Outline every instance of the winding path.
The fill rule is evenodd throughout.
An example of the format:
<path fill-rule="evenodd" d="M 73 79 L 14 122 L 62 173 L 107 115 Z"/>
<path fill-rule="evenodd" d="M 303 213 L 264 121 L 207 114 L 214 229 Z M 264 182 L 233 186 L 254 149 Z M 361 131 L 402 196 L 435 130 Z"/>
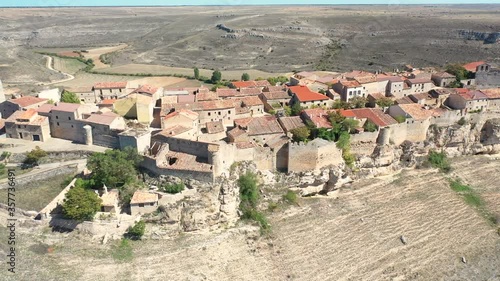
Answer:
<path fill-rule="evenodd" d="M 68 81 L 75 79 L 75 76 L 68 73 L 65 73 L 61 71 L 57 70 L 52 67 L 52 63 L 53 59 L 51 56 L 45 55 L 43 56 L 47 58 L 46 66 L 48 69 L 62 74 L 66 76 L 67 78 L 50 82 L 45 82 L 40 83 L 38 84 L 43 86 L 50 85 L 51 85 Z"/>

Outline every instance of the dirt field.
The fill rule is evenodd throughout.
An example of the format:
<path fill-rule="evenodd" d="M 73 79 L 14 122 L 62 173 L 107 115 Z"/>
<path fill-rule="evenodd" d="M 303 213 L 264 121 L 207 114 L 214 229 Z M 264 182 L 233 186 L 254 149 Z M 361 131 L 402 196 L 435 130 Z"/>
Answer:
<path fill-rule="evenodd" d="M 293 207 L 270 216 L 273 230 L 270 238 L 253 240 L 249 226 L 242 226 L 217 233 L 185 234 L 171 240 L 150 240 L 132 243 L 130 251 L 118 251 L 114 245 L 104 245 L 77 234 L 43 234 L 34 236 L 26 232 L 20 235 L 20 255 L 18 280 L 100 280 L 496 280 L 500 279 L 500 237 L 489 223 L 450 189 L 447 179 L 436 170 L 411 170 L 395 176 L 362 181 L 341 190 L 338 198 L 311 198 L 302 200 L 301 207 Z M 500 192 L 500 187 L 490 176 L 500 169 L 500 161 L 478 155 L 472 159 L 463 158 L 454 162 L 454 173 L 461 176 L 486 197 Z M 401 244 L 400 235 L 406 236 L 407 244 Z M 49 247 L 54 248 L 52 253 L 46 252 Z M 463 256 L 468 263 L 461 262 Z M 6 232 L 1 226 L 0 233 Z M 27 261 L 38 260 L 35 264 Z"/>
<path fill-rule="evenodd" d="M 83 53 L 83 54 L 86 59 L 92 59 L 95 65 L 94 69 L 99 70 L 97 69 L 107 68 L 111 66 L 107 64 L 104 64 L 100 59 L 101 55 L 110 53 L 121 50 L 127 47 L 127 44 L 120 44 L 120 45 L 109 47 L 104 47 L 92 49 L 87 49 L 88 53 Z"/>
<path fill-rule="evenodd" d="M 86 66 L 85 64 L 75 59 L 69 59 L 65 58 L 53 57 L 54 63 L 53 68 L 59 71 L 60 71 L 74 75 L 75 74 Z"/>
<path fill-rule="evenodd" d="M 185 81 L 186 79 L 182 78 L 168 77 L 148 77 L 142 78 L 134 76 L 128 76 L 106 75 L 93 74 L 82 72 L 80 72 L 75 76 L 76 78 L 72 80 L 54 85 L 55 86 L 70 87 L 74 87 L 91 86 L 98 82 L 128 81 L 132 81 L 139 80 L 138 82 L 143 81 L 145 85 L 149 81 L 154 85 L 159 87 L 161 86 L 165 87 Z"/>
<path fill-rule="evenodd" d="M 416 67 L 427 66 L 440 66 L 450 62 L 456 62 L 494 59 L 500 57 L 500 44 L 485 44 L 481 41 L 466 40 L 459 35 L 460 29 L 487 33 L 498 32 L 500 25 L 498 21 L 499 5 L 443 5 L 409 6 L 392 4 L 376 6 L 337 6 L 213 7 L 99 8 L 25 9 L 0 9 L 0 18 L 9 23 L 0 26 L 3 39 L 0 43 L 0 75 L 3 81 L 14 83 L 57 80 L 57 74 L 47 71 L 40 56 L 32 52 L 39 49 L 66 50 L 93 49 L 100 46 L 110 47 L 119 44 L 128 44 L 126 48 L 116 51 L 109 56 L 115 70 L 130 64 L 140 65 L 144 64 L 168 67 L 232 70 L 257 70 L 272 73 L 279 73 L 303 70 L 326 69 L 336 71 L 346 71 L 359 68 L 370 70 L 391 70 L 410 63 Z M 215 27 L 221 23 L 233 32 L 228 32 Z M 92 55 L 97 58 L 103 49 Z M 230 78 L 239 78 L 240 73 Z"/>
<path fill-rule="evenodd" d="M 126 74 L 147 73 L 155 75 L 170 75 L 177 74 L 193 76 L 194 74 L 193 69 L 191 68 L 172 67 L 157 65 L 135 64 L 129 64 L 103 69 L 98 69 L 96 70 L 102 73 L 122 73 Z M 222 78 L 229 80 L 237 80 L 241 79 L 242 73 L 248 73 L 252 79 L 260 77 L 264 78 L 273 77 L 284 75 L 291 75 L 291 73 L 271 73 L 258 70 L 248 69 L 246 70 L 222 70 Z M 200 76 L 204 76 L 210 78 L 212 74 L 213 70 L 205 69 L 200 69 Z"/>

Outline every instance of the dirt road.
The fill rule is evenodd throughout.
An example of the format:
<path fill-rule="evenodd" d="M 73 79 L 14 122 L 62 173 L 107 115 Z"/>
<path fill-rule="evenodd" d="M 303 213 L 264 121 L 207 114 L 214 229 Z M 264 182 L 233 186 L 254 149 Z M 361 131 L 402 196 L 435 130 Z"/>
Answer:
<path fill-rule="evenodd" d="M 68 73 L 66 73 L 56 70 L 52 67 L 52 63 L 53 59 L 51 56 L 48 56 L 44 55 L 45 58 L 47 58 L 46 66 L 49 70 L 57 72 L 62 74 L 66 76 L 67 78 L 59 80 L 49 82 L 45 82 L 39 83 L 39 85 L 44 86 L 51 85 L 55 84 L 69 81 L 75 79 L 75 76 L 72 75 Z"/>

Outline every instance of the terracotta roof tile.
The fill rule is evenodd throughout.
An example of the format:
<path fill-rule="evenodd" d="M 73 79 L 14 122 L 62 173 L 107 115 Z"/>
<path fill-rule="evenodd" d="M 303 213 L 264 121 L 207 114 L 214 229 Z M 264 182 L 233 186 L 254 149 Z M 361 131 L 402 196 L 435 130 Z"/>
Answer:
<path fill-rule="evenodd" d="M 179 125 L 176 125 L 166 128 L 155 135 L 155 136 L 157 135 L 167 137 L 174 137 L 178 135 L 186 132 L 192 130 L 192 128 L 190 128 L 183 126 Z"/>
<path fill-rule="evenodd" d="M 137 190 L 139 191 L 134 192 L 133 196 L 130 202 L 130 204 L 149 203 L 153 203 L 158 201 L 158 194 L 146 192 L 147 191 L 143 191 Z"/>
<path fill-rule="evenodd" d="M 330 99 L 326 96 L 316 92 L 311 91 L 308 87 L 304 86 L 292 86 L 288 88 L 292 93 L 296 95 L 296 96 L 300 102 L 315 101 L 329 100 Z"/>
<path fill-rule="evenodd" d="M 239 95 L 242 96 L 256 96 L 260 94 L 262 92 L 260 88 L 241 88 L 239 91 Z"/>
<path fill-rule="evenodd" d="M 479 61 L 477 62 L 473 62 L 463 65 L 463 66 L 467 71 L 476 72 L 477 65 L 478 66 L 487 63 L 484 61 Z"/>
<path fill-rule="evenodd" d="M 158 90 L 158 88 L 151 85 L 146 85 L 148 84 L 141 86 L 132 92 L 133 93 L 144 93 L 150 95 L 154 95 Z"/>
<path fill-rule="evenodd" d="M 279 133 L 283 133 L 283 131 L 277 120 L 276 116 L 265 116 L 261 117 L 252 117 L 234 120 L 235 125 L 239 126 L 246 130 L 250 136 L 259 135 L 274 134 Z"/>
<path fill-rule="evenodd" d="M 233 138 L 234 139 L 244 134 L 246 134 L 246 131 L 245 131 L 239 127 L 236 127 L 227 132 L 227 135 Z"/>
<path fill-rule="evenodd" d="M 52 108 L 52 111 L 72 112 L 74 112 L 78 110 L 80 108 L 81 104 L 67 103 L 59 102 L 57 105 Z"/>
<path fill-rule="evenodd" d="M 493 89 L 482 89 L 481 92 L 482 92 L 490 99 L 500 99 L 500 88 L 495 88 Z"/>
<path fill-rule="evenodd" d="M 236 89 L 232 89 L 218 88 L 216 91 L 219 97 L 230 97 L 235 96 L 239 93 L 238 92 Z"/>
<path fill-rule="evenodd" d="M 111 112 L 110 113 L 112 114 L 90 114 L 90 116 L 82 121 L 86 123 L 97 124 L 110 126 L 117 118 L 120 118 L 120 116 Z"/>
<path fill-rule="evenodd" d="M 263 89 L 263 92 L 273 92 L 282 91 L 286 91 L 286 86 L 268 86 Z"/>
<path fill-rule="evenodd" d="M 199 115 L 199 114 L 191 110 L 187 109 L 179 109 L 166 115 L 163 119 L 166 120 L 173 118 L 173 117 L 181 115 L 190 119 L 193 120 L 193 121 L 198 119 Z"/>
<path fill-rule="evenodd" d="M 285 99 L 289 99 L 291 98 L 287 92 L 283 91 L 275 91 L 271 92 L 263 92 L 262 95 L 268 100 L 274 100 Z"/>
<path fill-rule="evenodd" d="M 384 113 L 383 111 L 379 109 L 367 108 L 362 108 L 358 109 L 352 109 L 351 111 L 353 112 L 357 119 L 368 119 L 378 126 L 379 127 L 384 127 L 398 123 L 394 118 L 389 115 Z"/>
<path fill-rule="evenodd" d="M 256 85 L 254 81 L 233 81 L 235 82 L 231 82 L 232 86 L 233 86 L 238 89 L 242 88 L 246 88 L 255 87 Z"/>
<path fill-rule="evenodd" d="M 418 121 L 421 121 L 426 119 L 432 116 L 433 112 L 430 110 L 425 109 L 422 105 L 418 104 L 399 104 L 398 106 L 406 113 L 414 119 Z"/>
<path fill-rule="evenodd" d="M 23 96 L 23 97 L 12 99 L 7 100 L 7 101 L 18 105 L 23 108 L 29 106 L 44 102 L 48 101 L 48 99 L 46 99 L 30 96 Z"/>
<path fill-rule="evenodd" d="M 301 113 L 301 115 L 312 121 L 316 127 L 321 128 L 332 128 L 332 126 L 328 119 L 328 114 L 330 111 L 320 108 L 316 108 L 314 109 L 304 109 Z"/>
<path fill-rule="evenodd" d="M 198 93 L 195 95 L 196 101 L 218 100 L 218 96 L 217 92 L 206 91 L 203 92 Z"/>
<path fill-rule="evenodd" d="M 208 133 L 211 134 L 220 133 L 225 131 L 225 128 L 221 120 L 217 121 L 211 122 L 207 122 L 206 124 L 206 128 Z"/>
<path fill-rule="evenodd" d="M 455 76 L 449 73 L 445 72 L 440 72 L 432 74 L 432 76 L 438 77 L 441 78 L 455 78 Z"/>
<path fill-rule="evenodd" d="M 280 123 L 286 132 L 288 132 L 292 130 L 297 128 L 304 127 L 305 125 L 301 118 L 298 116 L 293 116 L 291 117 L 279 117 L 279 119 L 278 119 Z"/>
<path fill-rule="evenodd" d="M 361 87 L 361 85 L 358 81 L 348 80 L 343 80 L 339 82 L 341 83 L 341 85 L 347 88 L 354 88 Z"/>

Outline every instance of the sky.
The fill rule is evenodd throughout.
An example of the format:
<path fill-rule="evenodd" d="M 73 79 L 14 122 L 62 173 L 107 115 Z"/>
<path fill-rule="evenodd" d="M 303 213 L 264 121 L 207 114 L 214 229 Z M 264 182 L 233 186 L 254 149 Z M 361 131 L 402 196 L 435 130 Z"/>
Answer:
<path fill-rule="evenodd" d="M 500 0 L 300 0 L 296 1 L 288 0 L 0 0 L 0 7 L 31 7 L 35 6 L 44 7 L 73 6 L 147 6 L 180 5 L 248 5 L 293 4 L 387 4 L 397 5 L 406 4 L 465 4 L 469 3 L 500 4 Z"/>

